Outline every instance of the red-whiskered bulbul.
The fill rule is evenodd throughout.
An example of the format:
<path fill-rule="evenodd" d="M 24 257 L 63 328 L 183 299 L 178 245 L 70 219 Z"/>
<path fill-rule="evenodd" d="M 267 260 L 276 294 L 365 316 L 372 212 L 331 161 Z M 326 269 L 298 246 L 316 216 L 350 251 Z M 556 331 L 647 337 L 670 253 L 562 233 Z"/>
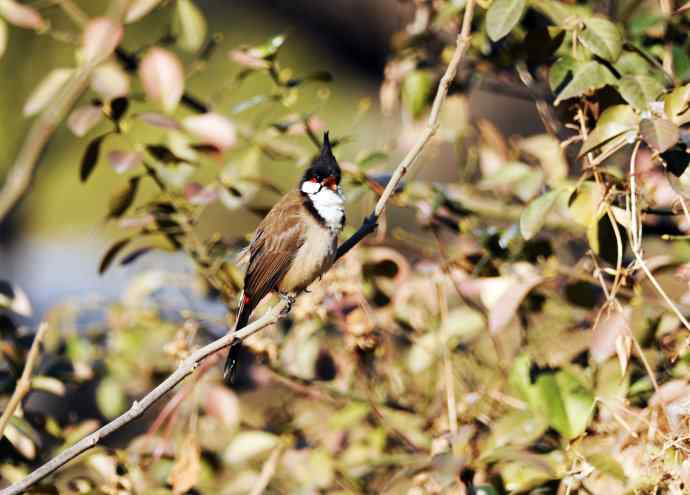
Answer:
<path fill-rule="evenodd" d="M 320 152 L 305 172 L 297 190 L 290 191 L 273 207 L 259 225 L 247 250 L 249 260 L 235 325 L 235 332 L 246 325 L 253 310 L 268 293 L 276 291 L 282 295 L 292 297 L 304 290 L 334 262 L 337 250 L 337 240 L 345 222 L 344 200 L 340 186 L 341 170 L 332 152 L 327 131 Z M 231 350 L 225 365 L 224 375 L 226 380 L 231 376 L 234 364 Z"/>

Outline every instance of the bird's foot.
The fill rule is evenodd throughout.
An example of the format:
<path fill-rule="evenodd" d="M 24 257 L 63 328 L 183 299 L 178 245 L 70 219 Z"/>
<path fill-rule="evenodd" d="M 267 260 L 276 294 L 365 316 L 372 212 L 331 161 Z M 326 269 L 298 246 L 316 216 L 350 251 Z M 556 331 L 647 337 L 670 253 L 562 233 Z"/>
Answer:
<path fill-rule="evenodd" d="M 285 316 L 286 315 L 291 311 L 292 306 L 294 303 L 296 298 L 293 294 L 285 293 L 280 293 L 281 298 L 286 304 L 285 308 L 281 311 L 281 315 Z"/>

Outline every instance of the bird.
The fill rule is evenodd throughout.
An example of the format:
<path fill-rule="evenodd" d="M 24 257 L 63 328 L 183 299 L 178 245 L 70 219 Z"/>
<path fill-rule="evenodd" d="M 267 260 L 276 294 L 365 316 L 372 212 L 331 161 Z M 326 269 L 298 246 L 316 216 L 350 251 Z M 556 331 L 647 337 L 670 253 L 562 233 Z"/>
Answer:
<path fill-rule="evenodd" d="M 317 278 L 321 276 L 335 262 L 338 238 L 346 222 L 345 202 L 341 185 L 341 169 L 333 154 L 328 131 L 325 131 L 320 151 L 303 174 L 298 187 L 286 193 L 271 209 L 258 226 L 248 247 L 240 256 L 248 262 L 234 328 L 234 332 L 246 326 L 253 311 L 265 296 L 272 292 L 277 292 L 283 297 L 288 299 L 288 305 Z M 236 362 L 232 346 L 229 351 L 224 370 L 224 380 L 231 383 Z"/>

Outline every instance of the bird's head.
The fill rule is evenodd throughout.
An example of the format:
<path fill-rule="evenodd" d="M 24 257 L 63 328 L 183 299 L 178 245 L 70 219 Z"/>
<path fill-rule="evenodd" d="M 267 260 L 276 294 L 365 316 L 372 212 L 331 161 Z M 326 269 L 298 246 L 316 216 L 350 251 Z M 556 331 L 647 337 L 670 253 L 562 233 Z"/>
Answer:
<path fill-rule="evenodd" d="M 305 172 L 300 185 L 301 192 L 305 194 L 315 194 L 326 188 L 338 193 L 341 176 L 341 171 L 340 167 L 332 153 L 331 145 L 328 132 L 325 132 L 323 143 L 320 153 L 312 162 L 310 166 Z"/>

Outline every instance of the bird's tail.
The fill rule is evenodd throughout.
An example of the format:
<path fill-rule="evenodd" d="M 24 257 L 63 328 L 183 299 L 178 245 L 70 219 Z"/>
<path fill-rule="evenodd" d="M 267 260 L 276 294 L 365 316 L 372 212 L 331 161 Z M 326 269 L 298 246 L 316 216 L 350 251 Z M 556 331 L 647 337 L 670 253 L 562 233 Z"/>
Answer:
<path fill-rule="evenodd" d="M 252 302 L 248 295 L 243 293 L 240 302 L 235 324 L 232 333 L 236 332 L 247 325 L 253 308 Z M 227 383 L 231 383 L 237 362 L 237 352 L 239 348 L 238 344 L 242 342 L 238 340 L 233 340 L 227 356 L 224 368 L 224 379 Z"/>

